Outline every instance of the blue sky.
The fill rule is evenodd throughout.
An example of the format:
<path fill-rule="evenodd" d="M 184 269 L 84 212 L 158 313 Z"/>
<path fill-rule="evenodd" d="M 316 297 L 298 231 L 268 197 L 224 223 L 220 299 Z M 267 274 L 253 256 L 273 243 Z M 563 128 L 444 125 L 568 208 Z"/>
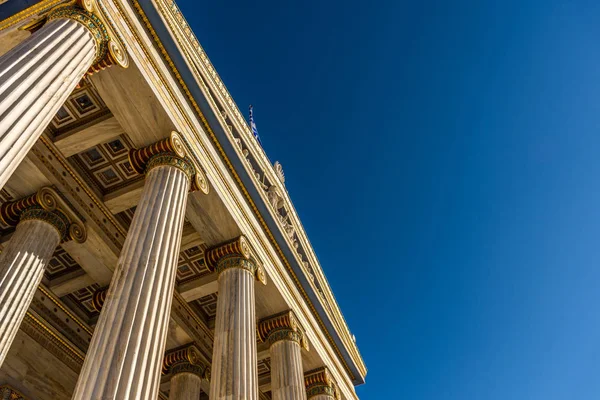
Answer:
<path fill-rule="evenodd" d="M 600 3 L 589 1 L 405 1 L 377 2 L 343 1 L 202 2 L 178 0 L 180 6 L 242 111 L 251 103 L 267 155 L 284 166 L 287 187 L 369 369 L 366 385 L 356 388 L 361 399 L 460 400 L 553 399 L 600 399 L 600 315 L 597 310 L 600 299 L 600 100 Z"/>

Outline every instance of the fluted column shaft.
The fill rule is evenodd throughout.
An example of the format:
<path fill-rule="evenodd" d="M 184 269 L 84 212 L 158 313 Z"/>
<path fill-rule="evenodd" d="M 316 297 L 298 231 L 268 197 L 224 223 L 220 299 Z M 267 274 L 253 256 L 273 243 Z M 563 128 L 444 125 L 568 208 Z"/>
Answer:
<path fill-rule="evenodd" d="M 26 155 L 94 61 L 97 55 L 97 43 L 89 28 L 82 23 L 73 19 L 61 17 L 50 21 L 28 38 L 0 58 L 0 188 L 2 188 L 11 175 Z"/>
<path fill-rule="evenodd" d="M 256 322 L 255 305 L 254 274 L 251 269 L 247 269 L 241 265 L 252 261 L 233 257 L 220 262 L 228 262 L 231 266 L 221 271 L 218 278 L 218 297 L 214 337 L 210 394 L 210 400 L 258 400 L 258 385 L 256 339 Z"/>
<path fill-rule="evenodd" d="M 271 369 L 271 389 L 273 400 L 306 400 L 306 394 L 300 344 L 294 340 L 280 340 L 270 345 Z"/>
<path fill-rule="evenodd" d="M 310 397 L 310 400 L 333 400 L 334 398 L 334 396 L 330 395 L 329 395 L 322 394 L 318 395 Z"/>
<path fill-rule="evenodd" d="M 189 175 L 176 165 L 160 164 L 147 171 L 146 183 L 124 245 L 77 384 L 73 398 L 82 400 L 99 399 L 150 399 L 157 398 L 174 285 L 188 190 L 190 185 Z M 158 161 L 163 162 L 176 157 L 167 156 Z"/>
<path fill-rule="evenodd" d="M 55 226 L 46 221 L 38 219 L 28 219 L 26 214 L 16 228 L 15 232 L 6 247 L 0 255 L 0 366 L 5 358 L 42 278 L 45 269 L 61 239 L 59 232 Z"/>
<path fill-rule="evenodd" d="M 182 372 L 174 375 L 170 381 L 170 387 L 169 400 L 198 400 L 201 393 L 201 388 L 202 378 L 195 373 L 187 372 Z"/>

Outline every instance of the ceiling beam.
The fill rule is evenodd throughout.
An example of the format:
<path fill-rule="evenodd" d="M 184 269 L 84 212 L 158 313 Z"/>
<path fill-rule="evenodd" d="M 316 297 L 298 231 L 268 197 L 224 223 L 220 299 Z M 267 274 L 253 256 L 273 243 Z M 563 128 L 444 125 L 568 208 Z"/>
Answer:
<path fill-rule="evenodd" d="M 54 139 L 54 143 L 64 156 L 68 157 L 100 144 L 105 143 L 115 138 L 124 133 L 124 131 L 114 116 L 109 115 L 90 122 L 90 123 L 61 134 Z"/>
<path fill-rule="evenodd" d="M 208 274 L 196 279 L 179 285 L 178 288 L 179 293 L 187 303 L 192 301 L 217 292 L 218 288 L 217 273 L 211 273 L 213 274 Z"/>

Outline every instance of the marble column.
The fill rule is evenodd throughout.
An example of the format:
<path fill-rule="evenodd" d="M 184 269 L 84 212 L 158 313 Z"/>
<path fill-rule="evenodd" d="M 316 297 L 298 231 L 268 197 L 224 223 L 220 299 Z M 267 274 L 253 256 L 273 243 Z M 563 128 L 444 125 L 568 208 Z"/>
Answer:
<path fill-rule="evenodd" d="M 72 399 L 132 399 L 152 399 L 157 398 L 174 286 L 188 191 L 192 180 L 197 181 L 198 171 L 187 156 L 187 151 L 179 136 L 174 131 L 169 138 L 148 147 L 130 152 L 130 161 L 137 170 L 145 171 L 146 179 L 143 191 L 122 250 L 89 348 Z"/>
<path fill-rule="evenodd" d="M 0 57 L 0 189 L 1 189 L 82 78 L 91 67 L 108 56 L 108 38 L 105 28 L 96 16 L 80 8 L 73 6 L 59 6 L 48 14 L 48 22 L 24 41 Z"/>
<path fill-rule="evenodd" d="M 210 400 L 258 400 L 258 385 L 256 339 L 256 323 L 254 281 L 256 279 L 266 284 L 266 278 L 263 268 L 250 258 L 250 248 L 246 238 L 242 236 L 234 241 L 209 250 L 204 254 L 207 267 L 218 272 L 218 296 L 214 336 L 210 396 Z"/>
<path fill-rule="evenodd" d="M 318 369 L 310 371 L 305 374 L 305 381 L 307 397 L 308 400 L 340 400 L 340 394 L 328 368 L 326 366 Z"/>
<path fill-rule="evenodd" d="M 86 238 L 86 232 L 83 223 L 54 189 L 48 187 L 42 189 L 35 194 L 16 201 L 2 204 L 0 208 L 0 218 L 5 225 L 16 226 L 14 234 L 0 255 L 0 365 L 2 365 L 44 273 L 45 268 L 61 240 L 75 240 L 82 243 Z"/>
<path fill-rule="evenodd" d="M 302 359 L 301 348 L 308 350 L 308 343 L 302 328 L 293 312 L 290 310 L 259 321 L 258 330 L 259 336 L 262 341 L 268 341 L 271 360 L 271 391 L 273 400 L 306 400 L 306 395 Z"/>
<path fill-rule="evenodd" d="M 194 345 L 189 345 L 182 348 L 171 351 L 166 354 L 163 364 L 163 373 L 167 374 L 171 374 L 169 400 L 198 400 L 200 396 L 202 381 L 204 379 L 210 379 L 210 371 L 206 364 L 200 360 L 199 352 Z"/>

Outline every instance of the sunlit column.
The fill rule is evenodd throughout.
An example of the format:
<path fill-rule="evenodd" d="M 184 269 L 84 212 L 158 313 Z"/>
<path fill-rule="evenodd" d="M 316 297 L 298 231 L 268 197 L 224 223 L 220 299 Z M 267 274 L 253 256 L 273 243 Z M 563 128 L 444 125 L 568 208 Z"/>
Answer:
<path fill-rule="evenodd" d="M 82 78 L 95 65 L 107 65 L 114 62 L 127 67 L 127 58 L 125 54 L 115 42 L 109 40 L 105 27 L 96 16 L 78 7 L 66 5 L 57 7 L 48 14 L 46 24 L 14 48 L 0 57 L 0 189 L 1 189 Z"/>
<path fill-rule="evenodd" d="M 306 400 L 306 395 L 301 350 L 303 346 L 308 351 L 308 343 L 297 319 L 291 310 L 260 321 L 258 328 L 260 339 L 269 343 L 269 347 L 271 362 L 271 391 L 273 400 Z"/>
<path fill-rule="evenodd" d="M 210 394 L 211 400 L 258 400 L 258 383 L 256 341 L 256 321 L 254 284 L 255 278 L 266 284 L 266 278 L 263 268 L 250 258 L 250 249 L 246 238 L 242 236 L 234 241 L 209 250 L 205 254 L 205 261 L 208 267 L 218 272 L 218 296 L 214 337 Z"/>
<path fill-rule="evenodd" d="M 187 150 L 178 134 L 173 132 L 169 138 L 142 149 L 130 152 L 130 162 L 137 171 L 145 171 L 146 177 L 144 188 L 116 267 L 74 394 L 73 399 L 155 399 L 158 395 L 161 369 L 164 353 L 174 286 L 188 191 L 192 188 L 201 188 L 207 192 L 206 181 L 187 156 Z"/>
<path fill-rule="evenodd" d="M 54 189 L 48 187 L 42 189 L 35 194 L 13 202 L 3 204 L 0 208 L 0 218 L 7 225 L 16 226 L 16 230 L 5 248 L 0 255 L 0 366 L 5 358 L 43 276 L 44 270 L 61 240 L 75 240 L 81 243 L 86 240 L 86 232 L 83 223 Z"/>
<path fill-rule="evenodd" d="M 169 399 L 172 400 L 198 400 L 200 396 L 202 381 L 210 378 L 210 371 L 206 364 L 200 360 L 199 352 L 193 344 L 188 346 L 168 352 L 165 356 L 163 364 L 163 373 L 171 373 Z"/>
<path fill-rule="evenodd" d="M 312 400 L 340 400 L 340 395 L 337 386 L 330 373 L 327 367 L 324 367 L 305 373 L 305 380 L 307 399 Z"/>

